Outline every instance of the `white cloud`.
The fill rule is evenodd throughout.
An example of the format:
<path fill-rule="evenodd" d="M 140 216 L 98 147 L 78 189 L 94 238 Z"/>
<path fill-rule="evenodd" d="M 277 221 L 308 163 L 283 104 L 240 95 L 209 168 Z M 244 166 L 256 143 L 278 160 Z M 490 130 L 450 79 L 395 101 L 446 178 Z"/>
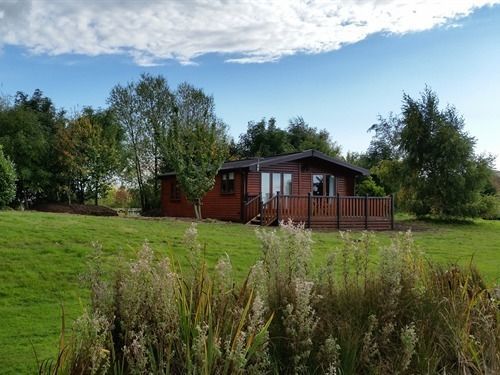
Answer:
<path fill-rule="evenodd" d="M 253 63 L 276 61 L 282 57 L 300 53 L 320 53 L 338 49 L 346 44 L 355 43 L 376 32 L 402 34 L 425 30 L 442 25 L 455 25 L 457 20 L 468 15 L 478 7 L 500 3 L 500 0 L 277 0 L 174 0 L 149 2 L 137 0 L 0 0 L 0 45 L 13 45 L 25 47 L 33 53 L 55 55 L 74 53 L 93 56 L 105 54 L 127 54 L 139 65 L 154 65 L 173 58 L 183 64 L 192 64 L 197 57 L 209 53 L 225 54 L 228 62 Z"/>

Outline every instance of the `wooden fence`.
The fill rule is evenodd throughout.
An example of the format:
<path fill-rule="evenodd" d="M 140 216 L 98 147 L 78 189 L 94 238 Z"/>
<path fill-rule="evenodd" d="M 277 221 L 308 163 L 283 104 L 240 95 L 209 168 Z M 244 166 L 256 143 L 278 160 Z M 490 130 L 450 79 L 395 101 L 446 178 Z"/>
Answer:
<path fill-rule="evenodd" d="M 334 197 L 314 196 L 310 194 L 306 196 L 290 195 L 286 196 L 277 194 L 266 202 L 260 202 L 260 196 L 255 197 L 246 204 L 246 218 L 252 218 L 260 214 L 260 225 L 270 225 L 276 222 L 290 219 L 294 222 L 303 222 L 309 228 L 363 229 L 376 230 L 383 230 L 394 229 L 394 212 L 392 196 L 384 197 L 354 196 L 342 196 L 338 195 Z"/>

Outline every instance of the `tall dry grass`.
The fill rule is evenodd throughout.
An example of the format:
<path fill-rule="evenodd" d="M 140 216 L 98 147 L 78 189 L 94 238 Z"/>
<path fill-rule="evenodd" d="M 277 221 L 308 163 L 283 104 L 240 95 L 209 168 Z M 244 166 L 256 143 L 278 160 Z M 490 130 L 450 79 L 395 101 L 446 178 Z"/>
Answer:
<path fill-rule="evenodd" d="M 105 275 L 101 268 L 99 248 L 91 264 L 88 280 L 91 291 L 91 307 L 73 324 L 73 333 L 66 339 L 62 338 L 59 358 L 40 363 L 40 373 L 49 374 L 266 374 L 491 374 L 500 373 L 500 348 L 499 303 L 474 268 L 445 267 L 427 262 L 414 246 L 411 233 L 398 234 L 389 246 L 380 248 L 377 264 L 370 263 L 370 254 L 378 249 L 370 233 L 342 233 L 343 246 L 331 255 L 320 270 L 310 269 L 313 243 L 310 232 L 286 222 L 277 230 L 256 231 L 262 246 L 262 256 L 242 284 L 233 280 L 229 257 L 222 258 L 210 272 L 203 258 L 195 224 L 185 234 L 185 245 L 192 268 L 184 273 L 171 259 L 157 259 L 147 244 L 139 251 L 135 260 L 129 262 L 121 261 L 113 275 Z"/>

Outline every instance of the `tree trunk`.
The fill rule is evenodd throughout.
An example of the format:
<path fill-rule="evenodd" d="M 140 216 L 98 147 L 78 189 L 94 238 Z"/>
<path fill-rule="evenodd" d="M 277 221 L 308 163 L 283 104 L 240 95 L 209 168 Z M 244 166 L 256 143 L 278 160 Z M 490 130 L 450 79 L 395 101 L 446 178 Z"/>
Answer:
<path fill-rule="evenodd" d="M 194 207 L 195 215 L 197 220 L 201 220 L 202 219 L 201 210 L 201 201 L 202 200 L 198 199 L 194 202 Z"/>
<path fill-rule="evenodd" d="M 95 198 L 94 196 L 95 205 L 98 206 L 98 189 L 99 183 L 98 185 L 98 181 L 96 178 L 95 189 Z"/>

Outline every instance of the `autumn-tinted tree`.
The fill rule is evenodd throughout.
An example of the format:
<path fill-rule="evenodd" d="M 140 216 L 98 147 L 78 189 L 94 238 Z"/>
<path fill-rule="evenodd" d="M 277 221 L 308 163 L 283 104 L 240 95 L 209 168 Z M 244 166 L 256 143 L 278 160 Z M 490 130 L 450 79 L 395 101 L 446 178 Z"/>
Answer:
<path fill-rule="evenodd" d="M 86 199 L 93 199 L 96 206 L 100 197 L 105 196 L 112 178 L 118 174 L 121 163 L 121 147 L 122 133 L 120 128 L 116 124 L 110 111 L 95 111 L 87 107 L 80 115 L 65 126 L 60 128 L 57 137 L 57 147 L 60 157 L 60 163 L 64 168 L 68 193 L 74 193 L 80 203 L 84 203 Z"/>
<path fill-rule="evenodd" d="M 175 112 L 167 139 L 167 153 L 168 161 L 175 171 L 178 183 L 188 200 L 193 204 L 196 218 L 201 219 L 202 198 L 214 185 L 216 176 L 228 154 L 228 143 L 225 124 L 216 116 L 213 97 L 205 94 L 202 90 L 185 83 L 178 86 L 175 98 Z"/>

